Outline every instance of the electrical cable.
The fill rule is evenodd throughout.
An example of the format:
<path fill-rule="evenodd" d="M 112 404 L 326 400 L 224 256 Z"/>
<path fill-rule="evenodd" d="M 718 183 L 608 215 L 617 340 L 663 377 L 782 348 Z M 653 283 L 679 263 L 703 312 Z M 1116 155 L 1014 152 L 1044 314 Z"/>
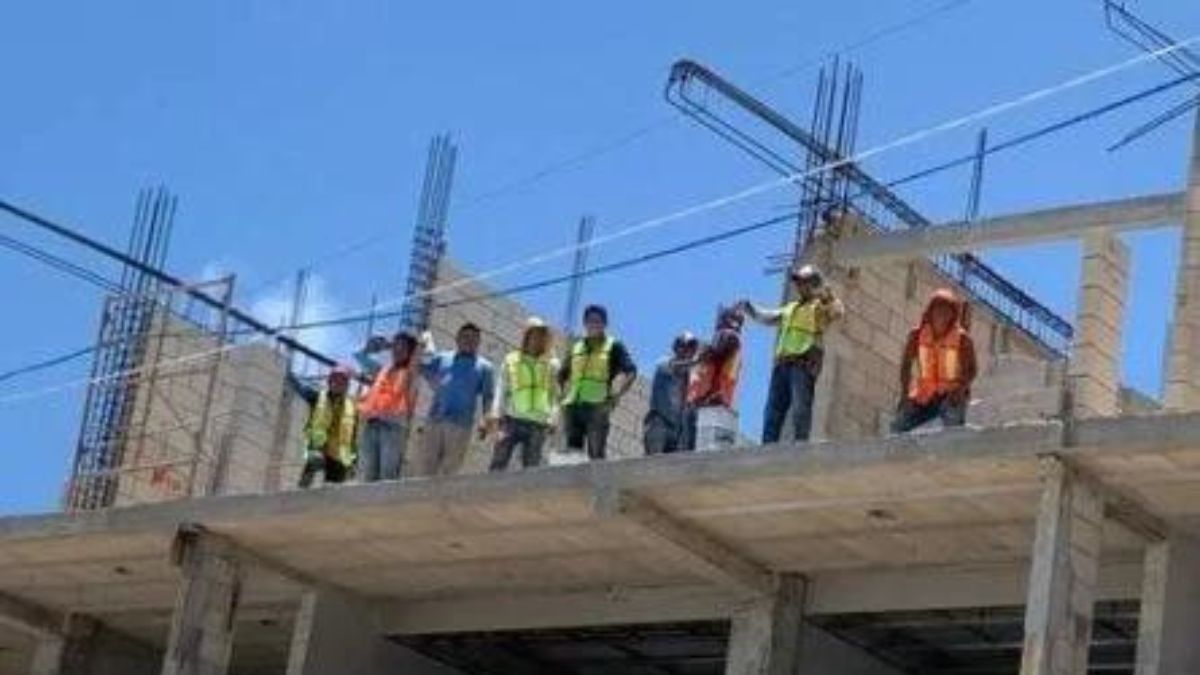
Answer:
<path fill-rule="evenodd" d="M 562 246 L 509 263 L 485 272 L 417 293 L 403 295 L 386 302 L 382 306 L 396 305 L 418 297 L 431 297 L 443 292 L 533 266 L 570 254 L 579 249 L 600 246 L 669 224 L 688 217 L 724 207 L 805 179 L 811 176 L 917 143 L 931 137 L 971 125 L 1111 76 L 1200 41 L 1200 34 L 1158 51 L 1143 54 L 1090 71 L 955 118 L 908 133 L 864 151 L 814 168 L 766 181 L 659 216 L 636 222 L 609 234 L 586 241 Z M 0 405 L 34 398 L 143 370 L 145 366 L 96 378 L 84 378 L 37 390 L 0 397 Z M 191 362 L 269 338 L 289 342 L 276 328 L 240 345 L 226 345 L 208 352 L 201 352 L 174 359 L 174 363 Z M 169 361 L 151 366 L 160 369 L 173 363 Z M 0 199 L 0 207 L 11 211 L 11 207 Z"/>
<path fill-rule="evenodd" d="M 93 271 L 51 253 L 40 247 L 0 234 L 0 245 L 11 250 L 43 263 L 53 268 L 110 292 L 117 292 L 121 290 L 118 284 Z"/>

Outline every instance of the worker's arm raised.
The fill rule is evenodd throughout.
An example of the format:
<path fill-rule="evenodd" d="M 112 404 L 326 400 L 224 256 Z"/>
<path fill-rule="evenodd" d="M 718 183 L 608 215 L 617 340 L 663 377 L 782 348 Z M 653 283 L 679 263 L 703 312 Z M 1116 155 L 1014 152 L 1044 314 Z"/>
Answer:
<path fill-rule="evenodd" d="M 763 325 L 774 326 L 778 325 L 782 319 L 784 312 L 783 308 L 779 308 L 769 309 L 758 306 L 748 300 L 743 300 L 738 303 L 738 307 L 752 320 Z"/>

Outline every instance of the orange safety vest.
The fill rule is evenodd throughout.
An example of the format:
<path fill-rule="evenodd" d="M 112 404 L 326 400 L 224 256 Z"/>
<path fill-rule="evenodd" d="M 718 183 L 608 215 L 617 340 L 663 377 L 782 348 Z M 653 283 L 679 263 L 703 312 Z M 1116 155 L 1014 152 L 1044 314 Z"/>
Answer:
<path fill-rule="evenodd" d="M 927 323 L 919 330 L 917 355 L 913 363 L 908 395 L 911 400 L 919 404 L 926 404 L 938 396 L 946 393 L 958 387 L 962 380 L 961 352 L 965 332 L 960 326 L 956 326 L 940 339 L 936 338 L 931 327 Z"/>
<path fill-rule="evenodd" d="M 370 387 L 359 402 L 359 412 L 365 418 L 405 417 L 413 411 L 413 394 L 410 387 L 411 367 L 392 367 L 381 369 Z"/>
<path fill-rule="evenodd" d="M 719 405 L 732 408 L 741 370 L 741 352 L 740 347 L 718 366 L 711 359 L 703 359 L 693 370 L 689 383 L 687 398 L 689 404 Z"/>

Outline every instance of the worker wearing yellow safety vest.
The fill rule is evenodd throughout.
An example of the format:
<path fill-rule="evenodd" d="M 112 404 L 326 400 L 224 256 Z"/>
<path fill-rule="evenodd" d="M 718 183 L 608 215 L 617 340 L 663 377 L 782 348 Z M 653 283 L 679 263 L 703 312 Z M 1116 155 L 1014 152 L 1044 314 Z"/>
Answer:
<path fill-rule="evenodd" d="M 349 369 L 340 366 L 331 370 L 326 381 L 326 387 L 320 391 L 301 391 L 302 395 L 309 400 L 312 407 L 305 429 L 306 456 L 299 483 L 302 488 L 310 487 L 317 472 L 323 473 L 325 483 L 343 483 L 355 461 L 355 445 L 357 429 L 357 413 L 355 403 L 348 394 L 351 375 Z"/>
<path fill-rule="evenodd" d="M 816 383 L 821 370 L 823 358 L 823 336 L 828 326 L 845 312 L 842 304 L 824 283 L 820 273 L 811 264 L 790 271 L 789 278 L 795 290 L 795 298 L 777 309 L 763 309 L 748 301 L 741 301 L 740 306 L 747 316 L 762 324 L 777 327 L 773 366 L 764 417 L 762 441 L 765 445 L 780 441 L 783 424 L 790 410 L 792 414 L 794 440 L 807 441 L 810 435 Z"/>
<path fill-rule="evenodd" d="M 970 394 L 970 386 L 977 374 L 977 364 L 973 342 L 963 324 L 963 305 L 949 289 L 940 289 L 932 294 L 919 325 L 910 332 L 901 362 L 900 380 L 902 396 L 892 428 L 895 433 L 907 432 L 939 417 L 944 427 L 964 425 Z"/>
<path fill-rule="evenodd" d="M 568 360 L 559 369 L 559 383 L 564 389 L 563 420 L 568 450 L 582 450 L 585 446 L 590 460 L 603 460 L 606 456 L 606 447 L 611 413 L 636 380 L 637 368 L 624 344 L 607 333 L 608 316 L 605 307 L 592 305 L 583 310 L 585 337 L 574 342 L 570 349 Z"/>
<path fill-rule="evenodd" d="M 508 352 L 498 373 L 493 407 L 488 419 L 489 432 L 499 426 L 499 437 L 494 447 L 490 470 L 494 472 L 506 470 L 516 449 L 520 447 L 522 467 L 526 469 L 541 465 L 545 440 L 557 422 L 559 390 L 557 379 L 559 363 L 551 354 L 551 333 L 548 325 L 541 318 L 531 317 L 527 321 L 519 349 Z"/>

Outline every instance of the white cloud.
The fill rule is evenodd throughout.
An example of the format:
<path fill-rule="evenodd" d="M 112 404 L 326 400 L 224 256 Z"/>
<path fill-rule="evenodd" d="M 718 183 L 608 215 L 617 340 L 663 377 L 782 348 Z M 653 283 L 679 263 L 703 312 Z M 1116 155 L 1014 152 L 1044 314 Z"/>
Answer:
<path fill-rule="evenodd" d="M 338 360 L 347 360 L 358 345 L 358 339 L 351 327 L 331 326 L 299 331 L 294 336 L 301 342 Z M 265 290 L 251 300 L 250 312 L 269 325 L 276 326 L 287 324 L 291 316 L 294 293 L 292 284 L 282 283 Z M 314 322 L 338 317 L 347 313 L 347 309 L 330 292 L 326 281 L 321 276 L 311 275 L 308 280 L 306 298 L 300 317 L 300 323 Z"/>

